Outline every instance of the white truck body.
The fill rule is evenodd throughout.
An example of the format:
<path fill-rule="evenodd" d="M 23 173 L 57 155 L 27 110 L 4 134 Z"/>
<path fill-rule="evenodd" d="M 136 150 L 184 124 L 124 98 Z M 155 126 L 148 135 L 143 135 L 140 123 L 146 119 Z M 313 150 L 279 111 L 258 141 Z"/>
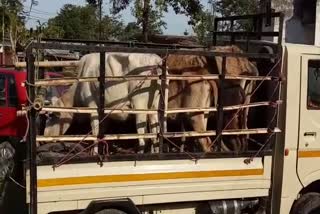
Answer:
<path fill-rule="evenodd" d="M 153 205 L 153 209 L 157 213 L 195 213 L 193 202 L 240 198 L 268 197 L 271 184 L 272 168 L 272 156 L 256 157 L 250 164 L 245 163 L 245 158 L 223 158 L 192 160 L 165 160 L 139 161 L 105 162 L 102 167 L 96 163 L 65 164 L 55 169 L 50 166 L 38 166 L 38 213 L 43 214 L 55 211 L 74 210 L 85 209 L 91 201 L 122 198 L 130 198 L 136 205 L 141 206 Z M 281 133 L 275 143 L 284 145 L 286 152 L 284 160 L 283 179 L 281 201 L 281 214 L 289 213 L 295 200 L 299 198 L 300 193 L 305 190 L 316 191 L 320 184 L 320 143 L 320 110 L 308 109 L 307 99 L 308 87 L 308 74 L 310 79 L 315 71 L 308 66 L 310 61 L 320 64 L 320 47 L 304 45 L 286 44 L 283 48 L 283 60 L 281 68 L 285 79 L 281 87 L 283 102 L 279 117 Z M 27 171 L 27 184 L 30 179 Z M 176 205 L 183 201 L 185 205 Z"/>

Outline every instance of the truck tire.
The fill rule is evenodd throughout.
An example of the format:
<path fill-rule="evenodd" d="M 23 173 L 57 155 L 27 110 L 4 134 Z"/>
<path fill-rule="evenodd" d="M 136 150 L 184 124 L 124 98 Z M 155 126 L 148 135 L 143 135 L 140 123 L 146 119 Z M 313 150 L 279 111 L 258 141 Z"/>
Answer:
<path fill-rule="evenodd" d="M 128 214 L 120 210 L 116 209 L 106 209 L 99 211 L 94 214 Z"/>
<path fill-rule="evenodd" d="M 320 193 L 310 192 L 311 193 L 307 193 L 301 196 L 294 204 L 291 211 L 291 214 L 313 214 L 320 213 Z"/>

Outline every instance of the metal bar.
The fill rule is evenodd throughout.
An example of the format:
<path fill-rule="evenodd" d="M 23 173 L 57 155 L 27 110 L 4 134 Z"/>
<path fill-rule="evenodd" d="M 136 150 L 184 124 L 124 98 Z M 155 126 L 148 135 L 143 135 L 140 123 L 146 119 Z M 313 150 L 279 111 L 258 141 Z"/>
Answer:
<path fill-rule="evenodd" d="M 168 101 L 168 95 L 167 90 L 168 92 L 167 77 L 167 67 L 166 58 L 164 58 L 162 66 L 161 84 L 160 88 L 161 87 L 159 111 L 159 115 L 160 129 L 161 134 L 159 138 L 159 152 L 162 153 L 163 153 L 163 146 L 164 138 L 162 134 L 167 132 L 166 109 L 167 111 Z"/>
<path fill-rule="evenodd" d="M 97 108 L 75 107 L 67 107 L 61 108 L 63 107 L 45 106 L 47 107 L 43 107 L 41 112 L 39 113 L 52 112 L 58 112 L 79 113 L 88 114 L 97 112 Z M 255 107 L 268 106 L 276 104 L 279 105 L 283 103 L 280 100 L 276 102 L 265 101 L 267 102 L 258 102 L 247 104 L 234 105 L 230 106 L 225 106 L 223 107 L 223 111 L 228 111 L 240 109 L 251 108 Z M 117 114 L 121 113 L 132 114 L 142 114 L 140 113 L 149 114 L 158 114 L 158 110 L 138 109 L 113 109 L 105 108 L 104 111 L 105 114 Z M 188 113 L 207 112 L 216 112 L 217 108 L 213 107 L 211 108 L 176 108 L 168 109 L 166 110 L 166 114 Z M 23 114 L 23 112 L 19 111 L 19 114 Z M 25 110 L 24 108 L 23 111 Z"/>
<path fill-rule="evenodd" d="M 249 50 L 250 36 L 248 35 L 246 35 L 246 49 L 247 53 Z"/>
<path fill-rule="evenodd" d="M 266 5 L 266 27 L 267 27 L 271 26 L 272 18 L 272 11 L 271 0 L 267 0 Z"/>
<path fill-rule="evenodd" d="M 221 32 L 217 31 L 219 32 L 213 32 L 217 35 L 222 36 L 245 36 L 247 35 L 252 37 L 255 36 L 260 36 L 271 37 L 275 37 L 279 36 L 279 32 L 258 32 L 260 31 L 256 32 L 244 31 L 235 32 L 229 31 Z"/>
<path fill-rule="evenodd" d="M 213 36 L 212 40 L 212 44 L 213 46 L 217 46 L 217 35 L 218 34 L 214 33 L 218 31 L 218 21 L 215 17 L 214 22 L 214 27 L 212 35 Z"/>
<path fill-rule="evenodd" d="M 55 78 L 42 80 L 38 80 L 35 82 L 35 86 L 43 86 L 45 87 L 63 85 L 67 85 L 75 83 L 84 82 L 99 82 L 98 77 L 85 77 L 81 78 Z M 107 76 L 106 75 L 105 80 L 116 81 L 126 81 L 147 80 L 158 80 L 160 76 L 154 75 L 133 75 L 131 76 Z M 213 75 L 188 75 L 190 76 L 182 75 L 167 75 L 167 80 L 217 80 L 219 79 L 219 75 L 211 74 Z M 237 76 L 231 75 L 227 75 L 226 74 L 225 79 L 230 80 L 236 80 L 265 81 L 277 81 L 278 79 L 277 77 L 269 76 L 251 76 L 241 75 Z"/>
<path fill-rule="evenodd" d="M 267 213 L 275 214 L 280 213 L 281 201 L 282 194 L 283 174 L 284 169 L 285 149 L 285 144 L 281 142 L 285 142 L 285 133 L 277 134 L 275 140 L 272 146 L 272 168 L 270 193 L 269 196 L 270 200 L 269 201 L 270 203 L 268 207 Z M 286 84 L 282 85 L 281 83 L 278 93 L 278 98 L 286 100 L 287 96 L 287 89 Z M 286 103 L 277 109 L 277 116 L 282 115 L 284 119 L 288 116 L 286 109 Z M 281 127 L 285 127 L 285 119 L 279 120 L 278 116 L 276 125 Z M 279 53 L 282 55 L 283 50 L 282 49 L 281 44 L 279 44 Z M 284 15 L 282 14 L 280 18 L 280 23 L 283 22 Z M 279 65 L 282 65 L 282 57 Z M 280 30 L 282 36 L 282 26 Z M 278 75 L 281 75 L 280 71 Z"/>
<path fill-rule="evenodd" d="M 84 141 L 92 141 L 96 140 L 97 136 L 89 135 L 91 136 L 77 135 L 71 135 L 69 136 L 65 135 L 60 136 L 37 136 L 37 142 L 41 142 L 52 143 L 61 142 Z M 241 135 L 257 135 L 273 133 L 279 133 L 282 131 L 278 128 L 273 129 L 275 130 L 271 130 L 267 128 L 257 128 L 259 129 L 231 130 L 225 130 L 220 134 L 224 136 Z M 116 134 L 106 135 L 102 138 L 105 140 L 124 140 L 145 139 L 155 139 L 158 137 L 157 134 L 149 133 L 144 134 Z M 197 132 L 191 131 L 189 132 L 169 132 L 162 134 L 167 138 L 195 137 L 217 136 L 217 132 L 215 131 Z"/>
<path fill-rule="evenodd" d="M 77 66 L 79 62 L 80 61 L 74 60 L 70 61 L 36 61 L 34 66 L 47 68 L 52 67 L 77 67 Z M 20 68 L 25 68 L 26 66 L 26 62 L 16 62 L 14 66 Z"/>
<path fill-rule="evenodd" d="M 100 66 L 99 85 L 99 103 L 98 110 L 99 124 L 99 128 L 98 139 L 103 139 L 104 133 L 104 125 L 103 121 L 104 117 L 105 97 L 105 67 L 106 69 L 105 62 L 105 52 L 101 52 L 100 55 Z M 98 145 L 98 153 L 100 157 L 103 157 L 105 154 L 104 146 L 103 142 L 99 142 Z"/>
<path fill-rule="evenodd" d="M 155 161 L 166 160 L 190 160 L 190 154 L 184 153 L 170 153 L 156 154 L 147 153 L 143 154 L 115 154 L 108 157 L 108 162 L 133 161 L 150 161 L 157 160 Z M 267 156 L 271 156 L 271 151 L 264 151 L 260 153 L 256 156 L 256 151 L 250 151 L 246 152 L 226 152 L 204 153 L 192 153 L 192 157 L 196 160 L 214 159 L 229 158 L 250 158 L 254 156 L 258 159 Z M 96 156 L 89 156 L 87 157 L 76 157 L 68 162 L 68 164 L 91 163 L 96 163 Z M 38 166 L 51 166 L 55 164 L 61 160 L 61 157 L 52 157 L 52 158 L 39 161 Z"/>
<path fill-rule="evenodd" d="M 217 108 L 218 109 L 217 114 L 217 137 L 218 149 L 220 152 L 221 148 L 221 142 L 222 138 L 221 134 L 223 130 L 223 113 L 224 115 L 223 108 L 224 104 L 223 103 L 223 93 L 224 85 L 226 70 L 226 57 L 223 57 L 222 62 L 222 72 L 219 77 L 220 77 L 219 80 L 218 97 L 218 101 Z"/>
<path fill-rule="evenodd" d="M 284 23 L 284 15 L 282 12 L 279 19 L 279 33 L 278 42 L 277 53 L 281 53 L 282 52 L 281 48 L 282 49 L 283 31 Z"/>
<path fill-rule="evenodd" d="M 48 42 L 63 43 L 76 43 L 91 44 L 95 44 L 114 45 L 120 45 L 130 47 L 139 47 L 137 46 L 146 47 L 155 47 L 170 48 L 174 49 L 181 48 L 191 49 L 196 48 L 205 48 L 205 46 L 195 45 L 187 45 L 189 46 L 183 45 L 161 44 L 154 43 L 150 43 L 134 42 L 135 41 L 129 42 L 120 42 L 108 41 L 90 40 L 62 39 L 56 39 L 46 38 L 42 38 L 42 41 Z"/>
<path fill-rule="evenodd" d="M 264 13 L 260 13 L 258 14 L 254 14 L 238 16 L 221 17 L 217 17 L 216 20 L 220 22 L 220 21 L 237 20 L 250 19 L 258 17 L 264 17 L 268 14 Z M 279 12 L 274 12 L 276 13 L 271 13 L 271 17 L 273 18 L 275 17 L 279 17 L 281 13 Z"/>
<path fill-rule="evenodd" d="M 37 175 L 36 156 L 37 152 L 36 143 L 36 110 L 32 107 L 28 114 L 29 120 L 29 124 L 28 139 L 27 143 L 28 151 L 27 156 L 30 173 L 30 184 L 29 188 L 30 202 L 30 213 L 37 214 Z M 27 58 L 27 79 L 30 84 L 28 86 L 28 95 L 31 102 L 33 102 L 35 99 L 36 94 L 35 93 L 36 88 L 32 86 L 35 81 L 35 68 L 34 64 L 35 58 L 32 52 L 32 48 L 28 48 L 26 52 Z M 32 103 L 28 104 L 32 106 Z"/>
<path fill-rule="evenodd" d="M 209 51 L 189 50 L 170 49 L 148 48 L 139 48 L 119 47 L 101 46 L 101 47 L 94 45 L 81 45 L 69 44 L 47 43 L 41 43 L 39 44 L 35 43 L 31 43 L 30 46 L 34 48 L 43 49 L 50 49 L 73 50 L 77 50 L 82 51 L 80 50 L 95 52 L 103 52 L 101 51 L 110 52 L 116 52 L 139 53 L 150 53 L 162 55 L 171 54 L 189 55 L 210 56 L 227 56 L 260 59 L 264 58 L 268 59 L 272 58 L 276 58 L 279 56 L 276 54 L 272 54 L 250 53 L 230 53 Z"/>
<path fill-rule="evenodd" d="M 5 22 L 5 7 L 4 2 L 6 1 L 2 0 L 1 1 L 2 17 L 2 48 L 3 46 L 2 51 L 2 63 L 0 64 L 5 65 L 6 65 L 6 55 L 5 44 L 4 46 L 5 42 L 5 27 L 6 29 Z"/>
<path fill-rule="evenodd" d="M 258 20 L 257 32 L 256 36 L 257 40 L 261 40 L 262 38 L 262 36 L 266 36 L 265 33 L 264 31 L 263 33 L 263 18 L 261 17 L 259 17 Z M 275 32 L 278 34 L 277 35 L 273 35 L 274 37 L 279 35 L 279 32 Z"/>
<path fill-rule="evenodd" d="M 232 46 L 235 42 L 235 38 L 234 27 L 234 20 L 233 19 L 229 21 L 231 21 L 231 25 L 230 27 L 231 29 L 230 28 L 231 34 L 231 44 Z"/>

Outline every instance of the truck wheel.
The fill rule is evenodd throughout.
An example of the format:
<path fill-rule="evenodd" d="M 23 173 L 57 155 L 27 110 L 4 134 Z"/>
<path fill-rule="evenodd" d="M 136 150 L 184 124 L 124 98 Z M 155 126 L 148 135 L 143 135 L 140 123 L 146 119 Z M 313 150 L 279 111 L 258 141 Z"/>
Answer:
<path fill-rule="evenodd" d="M 292 208 L 291 214 L 313 214 L 320 213 L 320 195 L 319 193 L 311 192 L 312 193 L 307 193 L 301 196 L 294 204 Z"/>
<path fill-rule="evenodd" d="M 94 214 L 128 214 L 120 210 L 114 209 L 106 209 L 99 211 Z"/>

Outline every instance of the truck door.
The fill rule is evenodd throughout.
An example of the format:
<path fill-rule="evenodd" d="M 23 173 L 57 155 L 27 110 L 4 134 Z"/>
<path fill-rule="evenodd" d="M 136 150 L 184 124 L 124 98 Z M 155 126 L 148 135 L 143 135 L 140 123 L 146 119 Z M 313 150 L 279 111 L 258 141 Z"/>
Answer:
<path fill-rule="evenodd" d="M 298 174 L 301 180 L 304 185 L 307 185 L 311 182 L 320 179 L 320 163 L 319 165 L 320 157 L 320 55 L 303 55 L 301 61 L 301 71 L 300 104 L 300 122 L 298 154 Z"/>
<path fill-rule="evenodd" d="M 17 100 L 17 96 L 15 84 L 14 76 L 9 74 L 0 74 L 0 136 L 3 137 L 16 136 L 16 132 L 17 128 L 16 129 Z"/>

